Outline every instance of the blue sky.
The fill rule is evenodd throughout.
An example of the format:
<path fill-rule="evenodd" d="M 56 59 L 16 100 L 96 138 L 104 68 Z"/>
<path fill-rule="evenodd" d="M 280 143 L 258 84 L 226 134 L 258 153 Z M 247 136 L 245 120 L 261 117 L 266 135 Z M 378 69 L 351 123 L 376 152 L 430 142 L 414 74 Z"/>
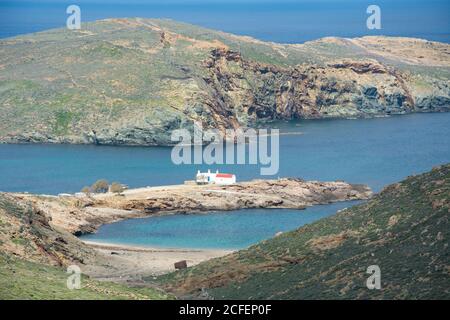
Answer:
<path fill-rule="evenodd" d="M 383 0 L 379 1 L 371 0 L 246 0 L 242 1 L 234 0 L 112 0 L 79 1 L 69 0 L 18 0 L 12 1 L 0 0 L 0 38 L 58 27 L 64 27 L 67 16 L 64 9 L 71 4 L 78 4 L 81 8 L 83 22 L 112 17 L 132 17 L 137 16 L 155 18 L 169 18 L 238 34 L 249 35 L 264 40 L 279 42 L 298 43 L 326 36 L 354 37 L 358 36 L 379 34 L 416 37 L 439 41 L 450 42 L 450 0 Z M 368 30 L 365 23 L 367 18 L 366 7 L 371 4 L 380 5 L 382 14 L 382 30 Z"/>

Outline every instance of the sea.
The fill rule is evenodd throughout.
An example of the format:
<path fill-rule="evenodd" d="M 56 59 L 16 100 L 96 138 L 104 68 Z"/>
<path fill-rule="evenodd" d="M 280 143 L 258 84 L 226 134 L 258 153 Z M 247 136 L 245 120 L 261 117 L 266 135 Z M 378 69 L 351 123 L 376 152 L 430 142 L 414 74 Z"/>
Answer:
<path fill-rule="evenodd" d="M 401 180 L 408 176 L 428 171 L 435 166 L 450 162 L 450 113 L 424 113 L 368 119 L 346 120 L 301 120 L 275 123 L 271 125 L 280 129 L 279 172 L 272 176 L 261 176 L 260 165 L 176 165 L 171 160 L 172 147 L 125 147 L 82 145 L 26 145 L 6 144 L 0 145 L 0 191 L 25 192 L 44 194 L 75 193 L 99 179 L 123 183 L 132 188 L 139 187 L 178 184 L 194 179 L 197 170 L 218 170 L 236 174 L 238 182 L 259 178 L 274 179 L 281 177 L 294 177 L 309 180 L 333 181 L 338 180 L 367 184 L 377 193 L 387 185 Z M 212 248 L 239 249 L 272 236 L 277 232 L 292 230 L 334 213 L 353 203 L 341 203 L 314 207 L 302 210 L 265 209 L 246 210 L 198 215 L 180 215 L 122 221 L 101 227 L 96 234 L 86 236 L 86 239 L 114 243 L 167 247 Z"/>
<path fill-rule="evenodd" d="M 68 6 L 74 4 L 81 8 L 81 23 L 105 18 L 130 17 L 166 18 L 241 35 L 251 36 L 261 40 L 286 43 L 301 43 L 326 36 L 355 37 L 370 35 L 381 35 L 414 37 L 450 43 L 450 0 L 379 0 L 375 1 L 363 0 L 75 0 L 0 0 L 0 39 L 53 28 L 65 27 L 68 15 L 66 11 Z M 367 8 L 374 4 L 380 8 L 381 16 L 381 29 L 368 29 L 366 23 L 368 17 Z"/>
<path fill-rule="evenodd" d="M 270 126 L 280 128 L 280 167 L 277 175 L 261 177 L 259 165 L 176 165 L 171 161 L 171 147 L 126 147 L 79 145 L 0 145 L 0 191 L 48 194 L 73 193 L 101 178 L 135 187 L 177 184 L 193 179 L 197 171 L 211 169 L 234 173 L 239 181 L 261 178 L 296 177 L 311 180 L 343 180 L 354 183 L 368 184 L 377 193 L 385 186 L 409 176 L 430 170 L 433 166 L 450 162 L 450 113 L 434 114 L 415 114 L 382 118 L 350 120 L 303 120 L 275 123 Z M 74 3 L 80 7 L 82 23 L 107 18 L 128 17 L 166 18 L 232 33 L 280 43 L 301 43 L 326 36 L 353 37 L 380 35 L 413 37 L 450 43 L 450 0 L 378 0 L 374 3 L 366 0 L 133 0 L 0 0 L 0 39 L 66 26 L 66 8 Z M 83 236 L 85 240 L 156 247 L 171 247 L 241 249 L 272 236 L 278 232 L 291 230 L 333 214 L 338 210 L 356 204 L 345 202 L 312 207 L 305 210 L 274 210 L 263 209 L 216 212 L 200 215 L 177 215 L 126 220 L 102 226 L 96 234 Z M 379 5 L 381 12 L 381 30 L 369 30 L 366 25 L 367 7 L 372 4 Z"/>

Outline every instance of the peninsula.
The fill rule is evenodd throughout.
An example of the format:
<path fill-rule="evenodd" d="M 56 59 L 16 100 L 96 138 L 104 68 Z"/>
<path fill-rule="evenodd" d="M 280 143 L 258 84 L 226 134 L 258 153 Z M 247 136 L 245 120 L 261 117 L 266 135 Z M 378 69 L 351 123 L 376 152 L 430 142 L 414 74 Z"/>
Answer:
<path fill-rule="evenodd" d="M 215 128 L 221 130 L 259 126 L 274 120 L 375 117 L 416 112 L 435 112 L 448 111 L 450 107 L 450 45 L 421 39 L 395 37 L 325 38 L 300 44 L 282 44 L 266 42 L 169 20 L 134 18 L 122 18 L 83 23 L 82 30 L 57 29 L 0 40 L 0 143 L 62 143 L 124 145 L 173 145 L 170 137 L 172 130 L 181 128 L 192 130 L 194 125 L 202 125 L 203 129 Z"/>
<path fill-rule="evenodd" d="M 79 212 L 75 208 L 76 197 L 52 197 L 0 193 L 0 295 L 4 298 L 45 298 L 156 299 L 180 298 L 253 299 L 318 299 L 322 298 L 343 299 L 401 299 L 418 298 L 425 299 L 448 298 L 448 229 L 450 165 L 446 164 L 428 172 L 391 185 L 365 203 L 340 211 L 335 215 L 278 236 L 237 252 L 212 252 L 204 253 L 185 250 L 157 250 L 137 248 L 123 248 L 105 245 L 101 247 L 85 244 L 70 233 L 80 229 L 89 218 L 81 216 L 82 224 L 74 224 Z M 253 191 L 266 195 L 261 189 L 272 187 L 281 199 L 298 199 L 297 206 L 328 201 L 370 197 L 370 191 L 365 187 L 336 182 L 327 183 L 281 180 L 281 182 L 249 182 L 246 188 L 240 184 L 232 190 L 212 189 L 224 191 L 236 192 L 236 188 L 244 188 L 246 193 Z M 80 265 L 84 273 L 91 277 L 83 280 L 83 290 L 69 291 L 65 286 L 66 273 L 62 267 L 70 264 Z M 128 200 L 112 201 L 118 196 L 104 195 L 90 201 L 111 205 L 147 201 L 148 193 L 143 189 L 129 191 Z M 366 267 L 375 264 L 382 266 L 383 278 L 383 290 L 369 290 L 365 287 Z M 207 260 L 191 268 L 156 277 L 171 270 L 166 267 L 179 257 L 193 258 L 193 264 Z M 72 223 L 62 223 L 63 213 L 52 215 L 58 205 L 73 209 L 64 216 Z M 112 214 L 112 218 L 103 210 L 103 221 L 127 217 Z M 297 189 L 298 196 L 290 196 L 283 184 Z M 182 187 L 174 186 L 170 192 L 188 195 Z M 152 188 L 153 193 L 169 193 L 162 188 Z M 199 188 L 198 194 L 211 192 Z M 318 196 L 321 192 L 327 194 L 325 198 Z M 83 210 L 83 201 L 78 210 Z"/>
<path fill-rule="evenodd" d="M 333 182 L 305 181 L 300 179 L 288 178 L 274 180 L 256 180 L 228 185 L 178 185 L 132 189 L 124 191 L 120 194 L 110 193 L 105 194 L 48 196 L 42 195 L 16 194 L 10 195 L 20 202 L 27 202 L 51 218 L 52 224 L 69 232 L 76 235 L 94 232 L 100 225 L 125 219 L 170 214 L 195 214 L 216 211 L 223 211 L 254 208 L 279 208 L 302 209 L 314 205 L 326 204 L 341 201 L 368 199 L 373 194 L 367 185 L 351 184 L 339 181 Z"/>
<path fill-rule="evenodd" d="M 6 254 L 33 262 L 61 266 L 65 266 L 76 263 L 82 266 L 83 272 L 97 279 L 121 282 L 135 281 L 144 275 L 152 276 L 173 271 L 174 262 L 181 260 L 188 260 L 190 265 L 231 253 L 229 250 L 211 250 L 134 247 L 112 244 L 82 242 L 76 235 L 93 232 L 101 225 L 124 219 L 170 214 L 196 214 L 213 211 L 249 208 L 288 208 L 303 209 L 308 206 L 324 204 L 340 201 L 367 199 L 373 194 L 367 186 L 342 182 L 321 182 L 287 178 L 275 180 L 257 180 L 229 185 L 179 185 L 143 188 L 126 190 L 121 194 L 64 195 L 56 196 L 24 194 L 0 193 L 0 249 Z"/>

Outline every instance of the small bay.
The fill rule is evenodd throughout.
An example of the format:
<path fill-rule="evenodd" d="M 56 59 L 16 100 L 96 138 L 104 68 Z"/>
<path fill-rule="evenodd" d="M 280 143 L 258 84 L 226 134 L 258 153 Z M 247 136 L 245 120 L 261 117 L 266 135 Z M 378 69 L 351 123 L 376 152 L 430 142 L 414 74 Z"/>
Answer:
<path fill-rule="evenodd" d="M 282 133 L 291 133 L 280 136 L 280 172 L 275 176 L 261 177 L 258 165 L 223 165 L 210 167 L 237 174 L 238 181 L 260 178 L 299 177 L 308 180 L 344 180 L 348 182 L 367 184 L 376 192 L 391 183 L 399 181 L 410 175 L 425 172 L 437 165 L 450 162 L 450 113 L 433 114 L 415 114 L 374 119 L 294 121 L 276 123 L 271 126 L 280 128 Z M 101 178 L 121 182 L 133 187 L 179 184 L 186 180 L 192 179 L 198 169 L 206 170 L 208 166 L 185 165 L 177 166 L 170 161 L 171 147 L 123 147 L 79 145 L 0 145 L 0 190 L 10 192 L 25 192 L 44 194 L 73 193 Z M 326 216 L 333 214 L 338 210 L 351 204 L 341 203 L 310 208 L 302 211 L 288 210 L 254 210 L 198 215 L 154 217 L 119 222 L 101 227 L 97 234 L 86 236 L 90 240 L 126 244 L 137 244 L 150 246 L 177 247 L 241 248 L 271 236 L 280 231 L 292 230 Z"/>

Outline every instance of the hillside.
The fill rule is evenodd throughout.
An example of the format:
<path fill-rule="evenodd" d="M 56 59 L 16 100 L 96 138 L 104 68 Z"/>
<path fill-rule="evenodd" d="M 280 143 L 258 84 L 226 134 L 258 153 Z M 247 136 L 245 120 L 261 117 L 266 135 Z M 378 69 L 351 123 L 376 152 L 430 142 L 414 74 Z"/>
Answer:
<path fill-rule="evenodd" d="M 155 290 L 144 288 L 135 288 L 113 283 L 96 281 L 83 275 L 81 282 L 81 289 L 75 290 L 70 290 L 66 287 L 66 283 L 68 276 L 64 269 L 21 259 L 0 252 L 0 300 L 16 299 L 24 300 L 42 300 L 53 299 L 60 300 L 64 299 L 75 300 L 151 300 L 170 299 L 170 296 Z"/>
<path fill-rule="evenodd" d="M 111 19 L 83 24 L 80 31 L 71 31 L 63 28 L 0 40 L 0 142 L 36 142 L 147 145 L 169 145 L 171 129 L 193 127 L 194 123 L 221 129 L 253 126 L 276 119 L 344 117 L 367 117 L 415 112 L 448 111 L 450 104 L 450 45 L 411 38 L 366 37 L 354 39 L 326 38 L 297 45 L 275 44 L 167 20 L 133 18 L 129 19 Z"/>
<path fill-rule="evenodd" d="M 96 263 L 106 265 L 106 260 L 91 248 L 85 245 L 74 236 L 53 226 L 49 217 L 30 203 L 18 199 L 12 196 L 0 193 L 0 299 L 140 299 L 168 299 L 172 297 L 152 288 L 135 288 L 113 283 L 96 281 L 84 275 L 81 281 L 81 290 L 69 290 L 66 285 L 67 278 L 66 267 L 73 264 L 79 266 L 83 271 L 88 263 Z"/>
<path fill-rule="evenodd" d="M 422 175 L 410 177 L 403 181 L 389 186 L 366 203 L 343 210 L 333 216 L 284 234 L 228 256 L 208 261 L 186 270 L 160 277 L 159 281 L 165 288 L 181 297 L 191 297 L 226 299 L 439 299 L 450 299 L 450 251 L 448 247 L 450 206 L 450 165 L 446 164 Z M 381 290 L 368 290 L 366 286 L 367 266 L 378 265 L 381 270 Z"/>

